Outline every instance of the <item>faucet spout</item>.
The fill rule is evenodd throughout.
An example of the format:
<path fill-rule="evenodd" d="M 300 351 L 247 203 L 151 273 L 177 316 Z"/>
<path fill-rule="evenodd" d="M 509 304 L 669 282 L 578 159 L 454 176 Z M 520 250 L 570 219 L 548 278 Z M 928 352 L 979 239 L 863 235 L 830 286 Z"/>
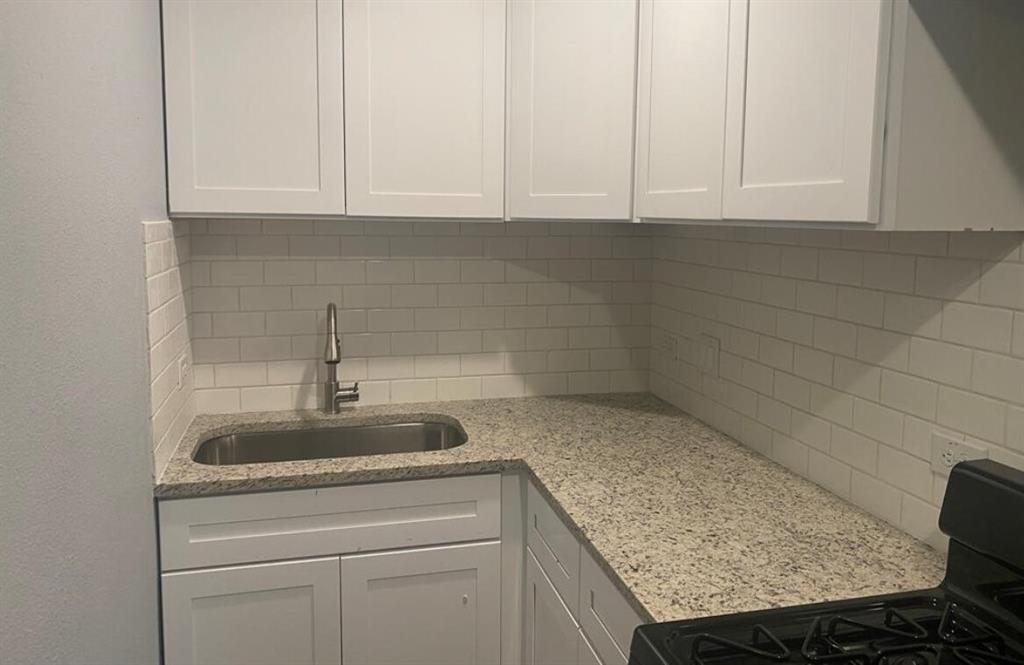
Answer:
<path fill-rule="evenodd" d="M 332 302 L 327 305 L 327 335 L 324 361 L 328 364 L 336 364 L 340 362 L 341 356 L 341 342 L 337 330 L 337 310 L 335 304 Z"/>

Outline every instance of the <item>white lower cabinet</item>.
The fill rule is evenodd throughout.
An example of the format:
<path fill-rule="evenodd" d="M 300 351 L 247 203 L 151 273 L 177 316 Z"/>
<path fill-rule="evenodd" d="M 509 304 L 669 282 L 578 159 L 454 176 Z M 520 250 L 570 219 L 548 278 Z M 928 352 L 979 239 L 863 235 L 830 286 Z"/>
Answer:
<path fill-rule="evenodd" d="M 339 602 L 339 557 L 323 558 L 171 573 L 162 576 L 165 665 L 217 665 L 221 664 L 278 665 L 282 663 L 318 665 L 338 664 L 341 659 L 341 618 Z"/>
<path fill-rule="evenodd" d="M 500 663 L 500 545 L 497 541 L 351 556 L 341 559 L 341 577 L 343 662 L 347 665 L 466 665 Z"/>
<path fill-rule="evenodd" d="M 580 630 L 578 638 L 578 661 L 579 665 L 606 665 L 597 654 L 585 634 Z"/>
<path fill-rule="evenodd" d="M 164 663 L 170 665 L 625 665 L 634 627 L 642 622 L 628 599 L 579 539 L 565 515 L 522 476 L 485 475 L 159 501 Z"/>
<path fill-rule="evenodd" d="M 575 665 L 578 661 L 578 650 L 579 630 L 575 620 L 531 550 L 526 549 L 525 591 L 524 651 L 523 656 L 524 665 Z"/>
<path fill-rule="evenodd" d="M 532 486 L 527 490 L 526 553 L 523 645 L 523 661 L 528 665 L 626 665 L 633 631 L 643 621 L 627 599 L 536 488 Z"/>

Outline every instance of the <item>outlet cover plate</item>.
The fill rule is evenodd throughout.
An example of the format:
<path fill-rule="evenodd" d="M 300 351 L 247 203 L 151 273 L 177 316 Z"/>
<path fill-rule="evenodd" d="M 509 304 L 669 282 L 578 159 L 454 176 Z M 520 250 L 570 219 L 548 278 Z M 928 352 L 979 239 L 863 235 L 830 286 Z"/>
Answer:
<path fill-rule="evenodd" d="M 940 432 L 932 432 L 931 468 L 933 472 L 947 478 L 953 466 L 962 461 L 988 458 L 988 450 L 977 445 L 956 439 Z"/>
<path fill-rule="evenodd" d="M 700 346 L 700 367 L 702 371 L 718 378 L 719 372 L 720 340 L 708 334 L 701 334 L 699 342 Z"/>
<path fill-rule="evenodd" d="M 177 388 L 179 389 L 183 387 L 190 371 L 190 364 L 187 356 L 181 356 L 178 361 L 178 367 Z"/>

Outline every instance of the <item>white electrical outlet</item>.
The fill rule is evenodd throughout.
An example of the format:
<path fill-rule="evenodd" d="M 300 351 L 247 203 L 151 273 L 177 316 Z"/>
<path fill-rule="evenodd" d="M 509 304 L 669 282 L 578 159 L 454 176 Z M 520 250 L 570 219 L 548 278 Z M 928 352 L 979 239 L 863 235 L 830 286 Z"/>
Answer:
<path fill-rule="evenodd" d="M 702 371 L 715 377 L 719 377 L 720 340 L 707 334 L 700 334 L 700 367 Z"/>
<path fill-rule="evenodd" d="M 932 471 L 943 476 L 948 476 L 953 466 L 962 461 L 987 458 L 988 450 L 964 441 L 958 440 L 939 432 L 932 432 L 932 448 L 931 463 Z"/>
<path fill-rule="evenodd" d="M 185 382 L 190 371 L 190 364 L 187 356 L 182 356 L 178 361 L 178 367 L 177 388 L 181 389 Z"/>

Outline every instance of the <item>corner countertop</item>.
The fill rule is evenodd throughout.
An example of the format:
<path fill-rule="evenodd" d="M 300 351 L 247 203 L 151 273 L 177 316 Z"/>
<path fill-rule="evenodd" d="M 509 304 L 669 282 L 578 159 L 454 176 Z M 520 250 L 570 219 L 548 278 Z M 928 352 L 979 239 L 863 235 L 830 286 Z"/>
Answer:
<path fill-rule="evenodd" d="M 198 416 L 188 429 L 154 489 L 159 499 L 505 471 L 527 471 L 643 616 L 657 622 L 932 587 L 942 579 L 945 558 L 935 550 L 756 453 L 648 393 L 623 395 L 542 397 L 354 407 L 334 417 L 311 411 Z M 191 461 L 191 453 L 201 440 L 229 432 L 333 426 L 343 422 L 378 422 L 415 414 L 441 414 L 459 419 L 470 438 L 464 446 L 442 451 L 234 466 L 204 466 Z"/>

